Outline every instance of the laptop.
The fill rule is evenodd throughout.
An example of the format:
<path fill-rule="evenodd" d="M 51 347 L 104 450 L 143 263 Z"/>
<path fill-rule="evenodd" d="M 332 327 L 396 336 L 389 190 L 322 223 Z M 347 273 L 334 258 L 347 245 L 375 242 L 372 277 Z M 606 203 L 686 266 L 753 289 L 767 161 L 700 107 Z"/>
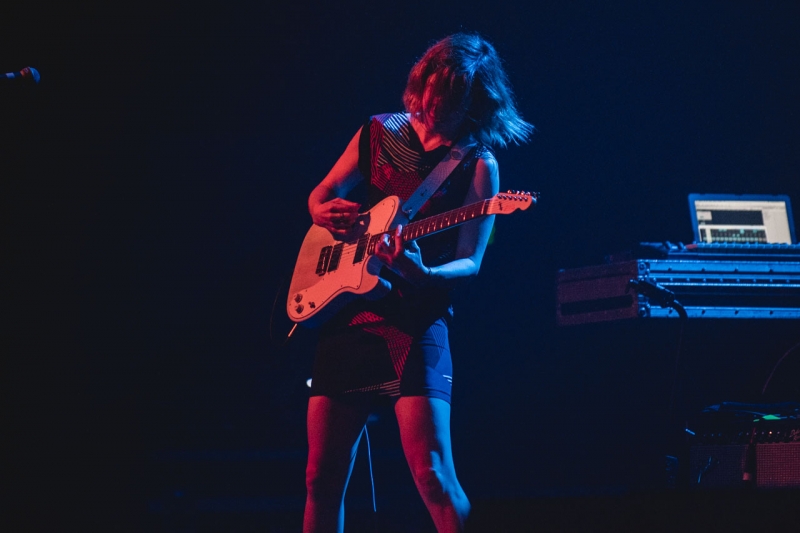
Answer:
<path fill-rule="evenodd" d="M 693 193 L 688 196 L 695 243 L 768 244 L 797 244 L 790 199 L 787 195 L 757 195 L 705 194 Z"/>

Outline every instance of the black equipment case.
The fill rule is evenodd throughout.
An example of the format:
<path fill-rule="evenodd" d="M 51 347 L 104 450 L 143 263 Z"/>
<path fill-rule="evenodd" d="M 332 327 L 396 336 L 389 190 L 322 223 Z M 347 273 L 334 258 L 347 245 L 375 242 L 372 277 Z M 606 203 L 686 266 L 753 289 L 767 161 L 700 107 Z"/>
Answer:
<path fill-rule="evenodd" d="M 636 259 L 580 268 L 560 270 L 557 274 L 557 325 L 570 325 L 626 319 L 679 317 L 681 307 L 689 318 L 758 318 L 800 319 L 800 258 L 796 261 L 774 260 L 721 260 L 667 258 L 663 259 Z"/>

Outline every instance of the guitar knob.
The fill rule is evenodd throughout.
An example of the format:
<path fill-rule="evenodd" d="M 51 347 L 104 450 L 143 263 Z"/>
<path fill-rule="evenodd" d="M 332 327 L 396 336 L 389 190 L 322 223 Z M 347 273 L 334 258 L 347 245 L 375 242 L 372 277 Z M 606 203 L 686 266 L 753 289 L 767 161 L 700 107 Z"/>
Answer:
<path fill-rule="evenodd" d="M 297 303 L 301 302 L 303 298 L 302 294 L 298 293 L 297 293 L 294 298 L 294 301 Z"/>
<path fill-rule="evenodd" d="M 297 314 L 301 314 L 304 309 L 304 307 L 302 304 L 295 306 L 295 311 Z"/>

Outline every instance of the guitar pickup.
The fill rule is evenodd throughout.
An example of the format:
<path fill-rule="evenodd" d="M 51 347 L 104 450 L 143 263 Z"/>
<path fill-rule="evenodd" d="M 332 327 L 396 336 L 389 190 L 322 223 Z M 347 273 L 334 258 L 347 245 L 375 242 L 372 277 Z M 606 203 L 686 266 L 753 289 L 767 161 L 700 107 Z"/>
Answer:
<path fill-rule="evenodd" d="M 367 252 L 369 255 L 373 255 L 376 253 L 376 249 L 377 245 L 384 234 L 379 234 L 372 236 L 369 240 Z"/>
<path fill-rule="evenodd" d="M 363 234 L 358 240 L 354 257 L 353 264 L 359 263 L 363 260 L 365 255 L 367 251 L 368 244 L 370 239 L 370 234 Z"/>
<path fill-rule="evenodd" d="M 322 248 L 320 252 L 317 266 L 315 271 L 317 275 L 322 276 L 327 272 L 333 250 L 333 246 L 327 246 Z"/>
<path fill-rule="evenodd" d="M 330 255 L 330 260 L 327 269 L 328 273 L 334 271 L 338 268 L 344 246 L 344 243 L 339 243 L 334 246 L 331 254 Z"/>

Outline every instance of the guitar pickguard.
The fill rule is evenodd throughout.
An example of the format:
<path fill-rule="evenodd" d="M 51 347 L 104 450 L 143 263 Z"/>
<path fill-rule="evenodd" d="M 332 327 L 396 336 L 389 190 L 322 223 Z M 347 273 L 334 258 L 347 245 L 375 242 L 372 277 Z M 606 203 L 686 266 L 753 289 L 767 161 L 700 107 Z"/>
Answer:
<path fill-rule="evenodd" d="M 302 243 L 289 291 L 287 311 L 291 320 L 312 326 L 325 320 L 330 314 L 355 297 L 378 298 L 386 294 L 391 288 L 390 284 L 379 277 L 382 264 L 371 252 L 371 246 L 367 243 L 368 250 L 359 250 L 359 240 L 370 239 L 389 230 L 399 209 L 399 199 L 393 196 L 385 199 L 367 212 L 360 215 L 356 223 L 356 228 L 346 241 L 336 239 L 328 230 L 316 225 L 312 226 Z M 331 257 L 326 264 L 321 256 L 326 248 L 331 248 Z M 333 259 L 333 249 L 340 247 L 335 265 Z"/>

